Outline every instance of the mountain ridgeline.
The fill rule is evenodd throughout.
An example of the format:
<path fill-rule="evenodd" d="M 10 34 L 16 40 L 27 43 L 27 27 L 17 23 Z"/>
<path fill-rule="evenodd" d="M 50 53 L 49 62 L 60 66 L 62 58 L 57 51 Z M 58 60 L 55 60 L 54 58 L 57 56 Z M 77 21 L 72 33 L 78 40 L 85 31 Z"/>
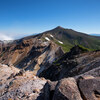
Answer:
<path fill-rule="evenodd" d="M 88 35 L 84 33 L 78 32 L 71 29 L 66 29 L 59 26 L 54 29 L 49 31 L 47 31 L 43 33 L 42 32 L 42 37 L 44 40 L 44 37 L 48 37 L 49 38 L 57 44 L 62 47 L 65 52 L 68 52 L 73 46 L 78 45 L 82 47 L 84 47 L 91 51 L 94 50 L 100 49 L 100 37 L 99 37 Z M 59 42 L 60 41 L 62 42 Z"/>

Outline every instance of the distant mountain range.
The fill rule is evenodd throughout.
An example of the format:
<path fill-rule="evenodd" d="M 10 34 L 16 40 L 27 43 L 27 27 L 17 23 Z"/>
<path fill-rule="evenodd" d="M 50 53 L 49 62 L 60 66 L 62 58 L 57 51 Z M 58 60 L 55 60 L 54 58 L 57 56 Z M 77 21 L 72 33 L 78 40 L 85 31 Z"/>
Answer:
<path fill-rule="evenodd" d="M 96 36 L 100 36 L 100 34 L 91 34 L 89 35 Z"/>

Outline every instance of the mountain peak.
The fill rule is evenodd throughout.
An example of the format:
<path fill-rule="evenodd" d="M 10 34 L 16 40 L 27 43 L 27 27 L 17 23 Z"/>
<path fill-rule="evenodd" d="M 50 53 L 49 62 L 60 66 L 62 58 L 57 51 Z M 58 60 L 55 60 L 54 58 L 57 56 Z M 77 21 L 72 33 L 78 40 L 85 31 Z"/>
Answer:
<path fill-rule="evenodd" d="M 59 26 L 58 26 L 54 29 L 65 29 L 63 27 Z"/>

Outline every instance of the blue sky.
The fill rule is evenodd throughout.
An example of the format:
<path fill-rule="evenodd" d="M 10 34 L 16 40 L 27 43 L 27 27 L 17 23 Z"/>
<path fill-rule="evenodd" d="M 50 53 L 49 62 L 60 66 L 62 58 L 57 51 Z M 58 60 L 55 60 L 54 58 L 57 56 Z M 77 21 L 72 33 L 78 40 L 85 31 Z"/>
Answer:
<path fill-rule="evenodd" d="M 57 26 L 62 26 L 62 27 L 74 29 L 74 30 L 87 33 L 94 33 L 99 34 L 100 32 L 100 0 L 0 0 L 0 32 L 1 38 L 6 36 L 7 37 L 10 39 L 12 38 L 16 38 L 33 34 L 34 33 L 40 33 L 47 30 L 54 28 Z"/>

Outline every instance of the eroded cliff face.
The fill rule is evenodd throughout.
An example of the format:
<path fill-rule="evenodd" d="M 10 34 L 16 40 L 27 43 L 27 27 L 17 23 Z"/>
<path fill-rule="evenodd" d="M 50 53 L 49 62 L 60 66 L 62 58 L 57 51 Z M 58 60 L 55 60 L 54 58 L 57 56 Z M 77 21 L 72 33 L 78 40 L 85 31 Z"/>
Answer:
<path fill-rule="evenodd" d="M 43 41 L 38 37 L 40 36 L 35 36 L 31 37 L 25 38 L 18 40 L 14 41 L 11 43 L 6 44 L 2 44 L 0 56 L 0 63 L 9 65 L 13 65 L 18 68 L 21 69 L 27 70 L 34 71 L 34 74 L 37 75 L 45 69 L 45 67 L 51 64 L 52 64 L 52 62 L 56 60 L 59 56 L 63 55 L 63 51 L 62 51 L 61 47 L 60 47 L 56 44 L 51 41 Z"/>

